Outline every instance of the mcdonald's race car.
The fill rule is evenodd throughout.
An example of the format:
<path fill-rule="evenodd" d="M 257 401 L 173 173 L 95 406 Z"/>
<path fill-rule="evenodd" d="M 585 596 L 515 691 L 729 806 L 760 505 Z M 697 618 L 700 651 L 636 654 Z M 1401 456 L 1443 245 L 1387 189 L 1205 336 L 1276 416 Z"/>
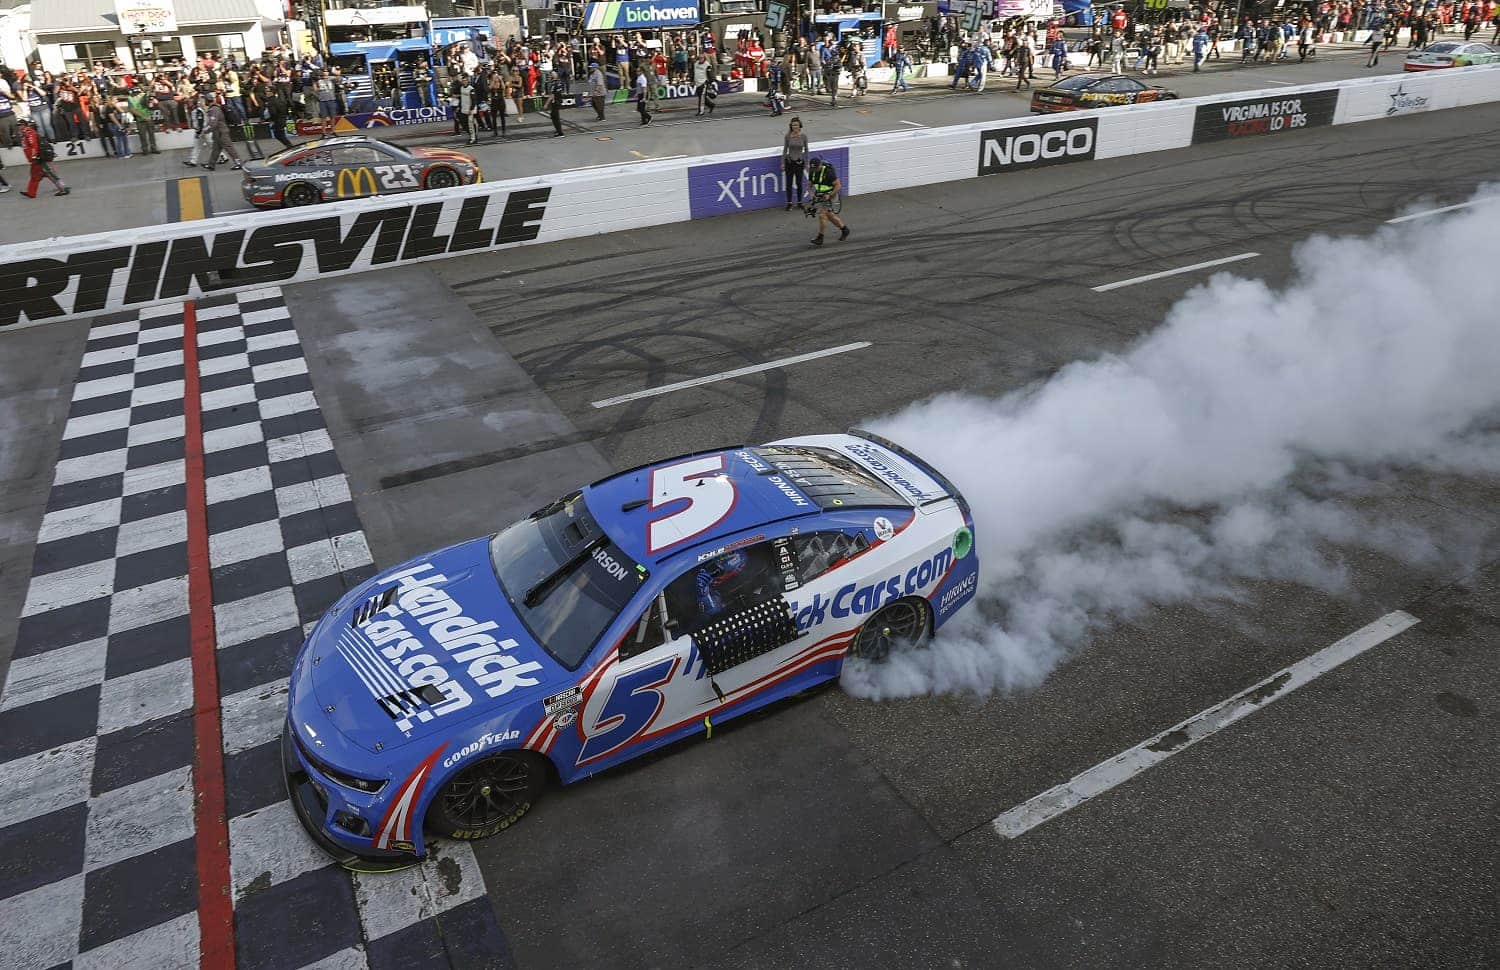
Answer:
<path fill-rule="evenodd" d="M 481 182 L 483 176 L 478 162 L 467 154 L 443 148 L 414 147 L 409 150 L 363 134 L 315 139 L 283 150 L 260 161 L 246 162 L 243 168 L 242 194 L 246 201 L 256 207 L 286 207 L 316 204 L 320 202 L 429 189 L 442 189 Z"/>
<path fill-rule="evenodd" d="M 1030 110 L 1034 113 L 1050 113 L 1176 99 L 1178 94 L 1166 89 L 1145 84 L 1134 78 L 1119 74 L 1095 74 L 1078 75 L 1064 79 L 1046 88 L 1037 90 L 1032 96 Z"/>
<path fill-rule="evenodd" d="M 1403 70 L 1408 72 L 1427 71 L 1500 62 L 1500 50 L 1490 44 L 1475 42 L 1444 41 L 1430 44 L 1419 50 L 1409 53 L 1403 64 Z"/>
<path fill-rule="evenodd" d="M 397 564 L 347 593 L 313 626 L 293 665 L 281 749 L 290 800 L 312 839 L 346 866 L 365 872 L 402 868 L 425 856 L 428 835 L 467 839 L 487 837 L 520 821 L 553 778 L 566 785 L 838 676 L 848 656 L 879 662 L 896 649 L 915 649 L 976 594 L 978 571 L 970 510 L 950 482 L 907 450 L 867 432 L 855 431 L 696 453 L 623 472 L 568 493 L 500 531 Z"/>

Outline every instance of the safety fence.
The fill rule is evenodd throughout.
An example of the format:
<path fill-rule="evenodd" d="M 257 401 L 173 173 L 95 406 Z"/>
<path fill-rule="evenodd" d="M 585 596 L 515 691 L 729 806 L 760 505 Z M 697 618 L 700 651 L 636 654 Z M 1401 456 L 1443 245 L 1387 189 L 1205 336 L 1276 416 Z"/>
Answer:
<path fill-rule="evenodd" d="M 779 150 L 766 149 L 531 177 L 445 190 L 353 200 L 306 209 L 236 215 L 186 223 L 0 246 L 0 327 L 176 300 L 211 293 L 310 280 L 326 276 L 781 206 L 784 196 Z M 1064 114 L 861 136 L 813 145 L 814 152 L 830 159 L 843 177 L 845 194 L 865 194 L 1230 140 L 1285 137 L 1301 130 L 1500 101 L 1500 65 L 1334 82 Z"/>

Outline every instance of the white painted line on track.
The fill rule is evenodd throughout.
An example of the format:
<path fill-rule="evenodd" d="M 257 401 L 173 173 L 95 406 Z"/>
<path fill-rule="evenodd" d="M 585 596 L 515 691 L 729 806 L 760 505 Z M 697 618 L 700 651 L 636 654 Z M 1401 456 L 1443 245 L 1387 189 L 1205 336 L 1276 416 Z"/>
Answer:
<path fill-rule="evenodd" d="M 822 350 L 789 357 L 649 389 L 634 392 L 598 401 L 591 402 L 594 408 L 601 409 L 644 398 L 656 396 L 726 380 L 870 347 L 871 343 L 867 341 L 859 341 Z"/>
<path fill-rule="evenodd" d="M 1228 699 L 1184 721 L 1150 739 L 997 816 L 991 825 L 1001 838 L 1013 839 L 1130 779 L 1158 763 L 1260 709 L 1420 622 L 1403 611 L 1394 611 Z"/>
<path fill-rule="evenodd" d="M 1198 263 L 1092 287 L 1094 292 L 1103 292 L 1212 267 L 1228 264 L 1252 258 L 1259 257 L 1260 253 L 1249 252 L 1232 256 Z"/>
<path fill-rule="evenodd" d="M 645 162 L 678 159 L 688 157 L 683 154 L 655 157 L 647 156 L 641 158 L 589 165 L 563 169 L 562 172 L 571 172 L 639 164 Z"/>
<path fill-rule="evenodd" d="M 1263 78 L 1262 80 L 1268 83 L 1284 86 L 1294 86 L 1302 82 L 1281 81 L 1267 78 Z"/>
<path fill-rule="evenodd" d="M 1490 196 L 1483 198 L 1477 199 L 1429 210 L 1412 213 L 1386 220 L 1385 224 L 1399 224 L 1449 212 L 1455 211 L 1478 205 L 1500 202 L 1500 196 Z"/>
<path fill-rule="evenodd" d="M 910 121 L 909 120 L 899 119 L 900 123 L 917 128 L 923 128 L 928 127 L 924 124 Z"/>

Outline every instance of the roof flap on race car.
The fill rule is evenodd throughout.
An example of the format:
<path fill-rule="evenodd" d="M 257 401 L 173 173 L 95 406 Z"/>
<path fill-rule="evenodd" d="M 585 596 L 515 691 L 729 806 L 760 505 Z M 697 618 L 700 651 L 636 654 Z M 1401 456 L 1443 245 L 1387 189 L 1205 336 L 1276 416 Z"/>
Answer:
<path fill-rule="evenodd" d="M 890 441 L 868 432 L 856 429 L 846 434 L 803 436 L 772 443 L 829 448 L 846 455 L 891 487 L 895 492 L 916 507 L 945 499 L 958 493 L 943 478 L 910 452 Z"/>

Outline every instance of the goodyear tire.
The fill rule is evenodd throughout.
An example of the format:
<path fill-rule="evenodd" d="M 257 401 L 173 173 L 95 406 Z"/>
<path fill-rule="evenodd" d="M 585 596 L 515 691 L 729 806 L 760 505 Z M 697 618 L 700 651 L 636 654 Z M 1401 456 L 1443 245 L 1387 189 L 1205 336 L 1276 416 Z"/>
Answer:
<path fill-rule="evenodd" d="M 927 602 L 916 598 L 905 598 L 891 603 L 882 608 L 861 626 L 850 646 L 849 655 L 877 663 L 887 660 L 893 650 L 919 646 L 926 642 L 931 630 L 930 614 Z"/>
<path fill-rule="evenodd" d="M 460 839 L 481 839 L 497 833 L 518 822 L 540 798 L 548 778 L 547 764 L 542 757 L 526 751 L 506 751 L 468 765 L 448 780 L 432 801 L 427 813 L 427 827 L 437 834 Z"/>
<path fill-rule="evenodd" d="M 427 173 L 424 185 L 425 189 L 444 189 L 456 187 L 461 183 L 458 173 L 451 168 L 445 167 L 438 167 Z"/>
<path fill-rule="evenodd" d="M 288 207 L 295 207 L 315 204 L 321 200 L 321 193 L 314 185 L 304 182 L 298 182 L 291 185 L 283 192 L 283 206 Z"/>

